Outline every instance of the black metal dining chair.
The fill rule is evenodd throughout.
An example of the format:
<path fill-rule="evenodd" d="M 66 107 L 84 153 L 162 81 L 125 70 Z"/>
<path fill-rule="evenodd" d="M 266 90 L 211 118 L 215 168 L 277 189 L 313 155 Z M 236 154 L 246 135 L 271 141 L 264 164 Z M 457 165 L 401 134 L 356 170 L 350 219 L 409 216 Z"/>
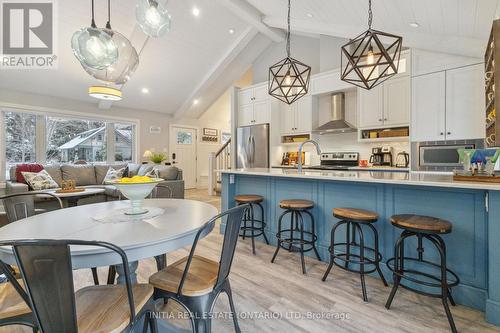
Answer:
<path fill-rule="evenodd" d="M 127 256 L 123 250 L 115 245 L 106 242 L 71 240 L 18 240 L 14 241 L 1 241 L 0 246 L 11 246 L 20 269 L 21 273 L 37 325 L 42 333 L 85 333 L 108 332 L 134 332 L 143 317 L 144 319 L 143 333 L 147 332 L 149 328 L 152 333 L 157 333 L 156 319 L 152 314 L 155 310 L 152 297 L 153 289 L 149 284 L 132 284 L 130 278 L 129 264 Z M 70 246 L 91 246 L 105 248 L 112 251 L 119 256 L 124 267 L 125 277 L 125 285 L 108 285 L 84 287 L 75 293 Z"/>
<path fill-rule="evenodd" d="M 14 222 L 18 220 L 33 216 L 41 212 L 35 208 L 35 198 L 44 198 L 55 199 L 60 207 L 56 208 L 61 210 L 64 206 L 60 198 L 52 193 L 37 191 L 33 191 L 31 192 L 27 192 L 10 194 L 0 197 L 3 203 L 7 218 L 7 222 L 10 223 Z M 99 280 L 96 266 L 91 268 L 93 280 L 95 285 L 99 285 Z M 110 277 L 115 271 L 115 267 L 110 267 L 108 274 L 108 284 L 111 279 Z"/>
<path fill-rule="evenodd" d="M 51 193 L 40 192 L 37 191 L 27 192 L 11 194 L 5 195 L 0 197 L 0 200 L 2 200 L 5 210 L 8 223 L 11 223 L 21 219 L 23 219 L 44 211 L 40 211 L 35 208 L 35 198 L 39 197 L 40 198 L 44 197 L 55 200 L 58 204 L 58 209 L 64 208 L 63 204 L 60 198 L 55 195 Z"/>
<path fill-rule="evenodd" d="M 228 278 L 232 264 L 240 229 L 240 225 L 245 211 L 249 205 L 242 205 L 233 208 L 214 217 L 201 228 L 197 233 L 188 257 L 182 259 L 168 266 L 161 271 L 152 275 L 149 281 L 154 288 L 154 299 L 173 299 L 183 306 L 190 314 L 193 333 L 211 332 L 211 315 L 216 301 L 221 292 L 225 292 L 228 296 L 235 332 L 241 332 L 238 323 L 230 283 Z M 195 254 L 198 242 L 201 236 L 210 232 L 218 219 L 226 219 L 226 225 L 221 255 L 219 263 Z"/>
<path fill-rule="evenodd" d="M 0 298 L 1 302 L 0 311 L 0 326 L 19 325 L 27 326 L 31 327 L 34 333 L 38 332 L 36 321 L 31 310 L 29 297 L 22 286 L 22 281 L 18 281 L 14 275 L 10 266 L 0 261 L 0 274 L 4 274 L 7 280 L 3 283 L 0 283 Z"/>

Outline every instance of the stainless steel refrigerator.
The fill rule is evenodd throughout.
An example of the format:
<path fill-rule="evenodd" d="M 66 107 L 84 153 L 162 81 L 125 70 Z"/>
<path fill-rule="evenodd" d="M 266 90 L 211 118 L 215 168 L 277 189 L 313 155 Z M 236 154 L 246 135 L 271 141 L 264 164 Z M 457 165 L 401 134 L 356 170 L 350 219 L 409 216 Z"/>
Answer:
<path fill-rule="evenodd" d="M 269 124 L 263 124 L 261 125 L 256 125 L 240 127 L 237 130 L 237 141 L 236 162 L 237 168 L 269 168 Z"/>

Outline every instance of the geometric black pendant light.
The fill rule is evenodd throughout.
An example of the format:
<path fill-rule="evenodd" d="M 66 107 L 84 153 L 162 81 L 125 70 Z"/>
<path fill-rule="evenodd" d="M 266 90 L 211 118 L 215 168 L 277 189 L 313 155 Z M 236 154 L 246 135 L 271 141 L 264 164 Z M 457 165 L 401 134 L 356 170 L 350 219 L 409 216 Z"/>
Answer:
<path fill-rule="evenodd" d="M 290 105 L 308 93 L 309 85 L 311 71 L 311 67 L 291 57 L 290 46 L 290 16 L 291 0 L 288 0 L 288 27 L 286 41 L 286 47 L 287 57 L 269 68 L 268 89 L 269 95 L 270 95 Z"/>
<path fill-rule="evenodd" d="M 368 30 L 353 39 L 341 48 L 341 79 L 352 84 L 368 90 L 374 87 L 398 73 L 400 56 L 402 47 L 402 37 L 371 29 L 373 16 L 371 0 L 369 0 L 369 7 Z"/>

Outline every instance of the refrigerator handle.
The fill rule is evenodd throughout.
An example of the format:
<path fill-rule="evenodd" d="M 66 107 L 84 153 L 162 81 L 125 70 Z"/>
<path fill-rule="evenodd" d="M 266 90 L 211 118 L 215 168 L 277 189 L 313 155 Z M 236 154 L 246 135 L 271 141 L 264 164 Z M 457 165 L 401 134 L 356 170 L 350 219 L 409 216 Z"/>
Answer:
<path fill-rule="evenodd" d="M 252 158 L 251 151 L 251 135 L 249 135 L 247 141 L 247 146 L 245 147 L 246 159 L 247 163 L 251 168 L 251 165 L 250 165 L 252 161 L 251 156 Z"/>
<path fill-rule="evenodd" d="M 252 134 L 251 138 L 252 156 L 251 154 L 252 158 L 252 165 L 255 161 L 255 139 L 253 135 Z M 253 165 L 252 166 L 253 168 Z"/>

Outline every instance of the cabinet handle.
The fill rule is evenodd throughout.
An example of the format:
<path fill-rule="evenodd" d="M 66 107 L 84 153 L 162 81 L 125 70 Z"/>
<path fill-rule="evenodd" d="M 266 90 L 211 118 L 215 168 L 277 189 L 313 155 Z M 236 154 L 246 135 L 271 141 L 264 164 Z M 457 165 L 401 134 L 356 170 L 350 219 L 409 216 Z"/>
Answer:
<path fill-rule="evenodd" d="M 387 118 L 384 118 L 384 121 L 387 121 Z"/>
<path fill-rule="evenodd" d="M 451 135 L 451 132 L 447 132 L 447 135 Z"/>
<path fill-rule="evenodd" d="M 378 121 L 381 122 L 382 122 L 382 118 L 379 118 Z"/>
<path fill-rule="evenodd" d="M 440 135 L 443 136 L 444 134 L 444 132 L 440 132 Z"/>

